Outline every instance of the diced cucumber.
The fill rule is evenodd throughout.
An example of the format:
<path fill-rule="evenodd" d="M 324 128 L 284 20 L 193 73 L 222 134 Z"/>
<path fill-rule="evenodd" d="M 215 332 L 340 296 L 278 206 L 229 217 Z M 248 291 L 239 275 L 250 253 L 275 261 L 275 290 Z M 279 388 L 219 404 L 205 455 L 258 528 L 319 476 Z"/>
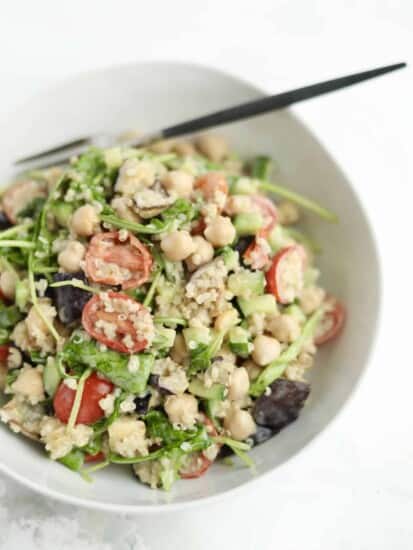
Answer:
<path fill-rule="evenodd" d="M 206 414 L 208 417 L 213 423 L 216 428 L 221 428 L 220 423 L 218 419 L 217 420 L 217 415 L 219 411 L 220 405 L 222 401 L 221 399 L 211 399 L 204 401 L 205 410 Z"/>
<path fill-rule="evenodd" d="M 228 278 L 228 290 L 236 296 L 247 298 L 249 298 L 253 295 L 259 295 L 263 294 L 265 285 L 264 276 L 263 272 L 259 271 L 251 271 L 247 269 L 243 269 L 235 273 L 231 274 Z"/>
<path fill-rule="evenodd" d="M 53 204 L 51 208 L 52 212 L 54 215 L 59 225 L 63 227 L 67 227 L 71 216 L 73 212 L 73 206 L 69 203 L 64 202 L 60 201 Z"/>
<path fill-rule="evenodd" d="M 258 188 L 258 181 L 254 179 L 246 177 L 240 177 L 231 184 L 230 189 L 230 194 L 253 194 L 257 192 Z"/>
<path fill-rule="evenodd" d="M 290 315 L 296 318 L 299 323 L 302 324 L 306 321 L 306 316 L 300 307 L 296 304 L 292 304 L 290 305 L 284 309 L 283 313 Z"/>
<path fill-rule="evenodd" d="M 28 280 L 25 279 L 17 281 L 16 285 L 15 294 L 15 302 L 20 311 L 24 311 L 28 303 L 30 295 Z"/>
<path fill-rule="evenodd" d="M 61 374 L 58 368 L 56 361 L 49 359 L 43 369 L 43 382 L 46 393 L 51 397 L 53 397 L 59 385 L 61 378 Z"/>
<path fill-rule="evenodd" d="M 249 333 L 246 329 L 239 327 L 235 327 L 230 330 L 228 335 L 228 339 L 230 350 L 237 355 L 243 358 L 247 358 L 250 353 L 251 349 L 251 344 L 249 341 Z"/>
<path fill-rule="evenodd" d="M 278 224 L 276 226 L 270 234 L 268 238 L 268 242 L 270 246 L 273 253 L 275 253 L 286 246 L 290 240 L 284 231 L 283 227 Z"/>
<path fill-rule="evenodd" d="M 186 345 L 189 350 L 194 349 L 201 344 L 207 345 L 210 343 L 212 335 L 210 329 L 206 327 L 194 327 L 188 328 L 183 330 L 183 334 L 185 341 Z"/>
<path fill-rule="evenodd" d="M 270 294 L 265 294 L 260 296 L 256 296 L 251 300 L 247 300 L 242 298 L 238 298 L 238 303 L 241 310 L 245 317 L 246 317 L 254 313 L 261 313 L 270 315 L 277 313 L 277 306 L 276 301 L 274 296 Z"/>
<path fill-rule="evenodd" d="M 254 235 L 263 227 L 264 223 L 263 218 L 260 213 L 256 212 L 250 212 L 246 213 L 242 213 L 235 216 L 233 223 L 235 227 L 238 236 Z"/>
<path fill-rule="evenodd" d="M 220 251 L 219 255 L 223 258 L 225 265 L 228 270 L 228 271 L 232 271 L 238 268 L 239 266 L 239 255 L 238 251 L 234 250 L 233 249 L 229 247 L 225 247 Z"/>
<path fill-rule="evenodd" d="M 201 398 L 211 400 L 222 400 L 224 397 L 225 386 L 221 384 L 214 384 L 210 387 L 208 389 L 200 379 L 194 378 L 189 385 L 189 392 Z"/>
<path fill-rule="evenodd" d="M 155 332 L 154 339 L 152 344 L 154 348 L 159 350 L 164 349 L 168 349 L 173 346 L 176 334 L 175 330 L 161 326 L 157 325 L 155 327 Z"/>

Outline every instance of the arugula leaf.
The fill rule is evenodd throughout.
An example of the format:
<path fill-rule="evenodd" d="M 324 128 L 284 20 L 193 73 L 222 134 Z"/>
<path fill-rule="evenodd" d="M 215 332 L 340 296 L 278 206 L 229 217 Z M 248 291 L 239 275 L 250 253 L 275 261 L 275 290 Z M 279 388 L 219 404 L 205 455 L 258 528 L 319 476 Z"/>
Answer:
<path fill-rule="evenodd" d="M 100 217 L 102 221 L 110 224 L 118 228 L 124 228 L 136 233 L 145 234 L 158 234 L 171 231 L 179 228 L 196 218 L 198 214 L 198 209 L 189 201 L 185 199 L 177 199 L 173 205 L 162 212 L 159 217 L 152 218 L 150 222 L 146 224 L 142 224 L 128 221 L 120 218 L 107 209 L 102 213 Z"/>
<path fill-rule="evenodd" d="M 21 219 L 29 218 L 33 219 L 37 219 L 41 212 L 46 200 L 44 197 L 37 197 L 34 199 L 20 211 L 18 212 L 17 217 Z"/>
<path fill-rule="evenodd" d="M 202 423 L 188 430 L 180 430 L 173 427 L 163 412 L 156 410 L 151 410 L 145 415 L 144 419 L 146 424 L 149 437 L 153 439 L 160 439 L 164 448 L 168 450 L 178 447 L 185 451 L 185 453 L 199 451 L 207 448 L 212 443 Z M 180 447 L 185 441 L 184 450 Z"/>
<path fill-rule="evenodd" d="M 59 459 L 58 461 L 65 466 L 70 469 L 76 472 L 79 472 L 84 463 L 84 453 L 78 449 L 74 449 L 64 456 Z"/>
<path fill-rule="evenodd" d="M 22 316 L 17 306 L 13 305 L 7 306 L 2 302 L 0 302 L 0 329 L 11 329 L 21 320 Z"/>
<path fill-rule="evenodd" d="M 272 159 L 267 156 L 257 156 L 254 160 L 251 167 L 251 175 L 253 178 L 264 179 L 268 179 L 271 171 L 272 165 Z"/>
<path fill-rule="evenodd" d="M 206 370 L 210 365 L 213 358 L 221 348 L 225 333 L 223 332 L 219 332 L 214 335 L 211 340 L 209 344 L 202 343 L 198 344 L 196 348 L 190 352 L 190 366 L 188 370 L 189 374 L 194 374 L 198 372 Z"/>
<path fill-rule="evenodd" d="M 152 355 L 147 353 L 142 353 L 134 355 L 138 361 L 138 368 L 136 372 L 130 372 L 128 369 L 128 362 L 132 356 L 122 354 L 112 350 L 101 351 L 98 347 L 96 342 L 92 341 L 84 341 L 79 338 L 72 338 L 64 347 L 61 353 L 61 357 L 64 363 L 70 367 L 74 367 L 80 364 L 94 369 L 103 374 L 116 385 L 129 392 L 135 394 L 139 394 L 144 393 L 152 367 L 154 359 Z"/>

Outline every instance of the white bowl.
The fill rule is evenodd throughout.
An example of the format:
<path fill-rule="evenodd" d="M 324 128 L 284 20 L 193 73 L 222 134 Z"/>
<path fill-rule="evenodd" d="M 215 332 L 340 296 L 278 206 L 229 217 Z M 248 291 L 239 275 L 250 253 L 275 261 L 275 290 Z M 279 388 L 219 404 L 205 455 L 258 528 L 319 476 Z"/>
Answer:
<path fill-rule="evenodd" d="M 218 130 L 229 138 L 234 150 L 248 156 L 260 153 L 270 154 L 280 164 L 279 180 L 334 210 L 340 217 L 339 225 L 330 225 L 311 215 L 306 216 L 305 223 L 311 233 L 322 245 L 324 252 L 319 261 L 325 287 L 343 301 L 348 309 L 348 321 L 344 333 L 334 344 L 327 346 L 319 353 L 312 377 L 311 399 L 298 420 L 274 438 L 251 452 L 257 467 L 257 475 L 253 478 L 249 470 L 240 466 L 233 468 L 217 464 L 199 480 L 177 482 L 170 494 L 151 490 L 136 481 L 128 467 L 111 467 L 96 474 L 94 483 L 90 484 L 62 466 L 47 459 L 41 448 L 22 437 L 14 435 L 3 425 L 0 429 L 0 469 L 15 479 L 45 495 L 79 505 L 121 512 L 158 512 L 162 509 L 176 509 L 206 498 L 216 498 L 277 468 L 301 450 L 332 421 L 353 391 L 365 368 L 375 332 L 380 300 L 380 280 L 377 254 L 370 227 L 356 194 L 338 166 L 307 128 L 287 110 L 228 126 Z M 259 96 L 263 91 L 232 76 L 205 67 L 176 63 L 150 63 L 116 67 L 78 76 L 34 97 L 7 121 L 7 131 L 0 153 L 2 182 L 12 175 L 10 167 L 12 159 L 71 138 L 105 130 L 119 131 L 130 128 L 154 129 Z"/>

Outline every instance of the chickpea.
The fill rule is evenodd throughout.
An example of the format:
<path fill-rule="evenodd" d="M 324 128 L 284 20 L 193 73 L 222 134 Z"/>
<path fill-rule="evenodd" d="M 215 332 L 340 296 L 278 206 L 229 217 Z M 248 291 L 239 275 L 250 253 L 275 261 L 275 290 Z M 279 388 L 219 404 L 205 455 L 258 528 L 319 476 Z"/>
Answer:
<path fill-rule="evenodd" d="M 234 241 L 236 234 L 236 230 L 232 223 L 230 218 L 222 216 L 218 216 L 211 220 L 204 232 L 206 239 L 215 247 L 220 247 L 225 246 L 230 244 Z"/>
<path fill-rule="evenodd" d="M 284 343 L 288 343 L 292 342 L 298 338 L 301 331 L 299 323 L 297 319 L 291 315 L 282 314 L 271 319 L 267 324 L 267 328 L 270 333 L 279 341 Z"/>
<path fill-rule="evenodd" d="M 234 401 L 243 399 L 248 393 L 249 388 L 250 384 L 247 370 L 243 367 L 237 367 L 233 372 L 231 376 L 230 385 L 228 395 L 229 399 Z"/>
<path fill-rule="evenodd" d="M 167 173 L 163 178 L 162 183 L 166 190 L 171 193 L 175 193 L 179 197 L 188 198 L 191 194 L 193 190 L 194 177 L 190 174 L 183 171 L 175 170 Z"/>
<path fill-rule="evenodd" d="M 212 260 L 214 255 L 214 251 L 212 245 L 206 240 L 200 236 L 193 236 L 194 252 L 187 258 L 186 263 L 189 270 L 193 271 Z"/>
<path fill-rule="evenodd" d="M 179 395 L 172 395 L 167 397 L 164 404 L 164 407 L 169 419 L 172 424 L 178 424 L 184 427 L 192 427 L 195 423 L 198 412 L 198 404 L 197 400 L 193 395 L 187 394 L 183 394 Z"/>
<path fill-rule="evenodd" d="M 168 260 L 173 261 L 180 261 L 189 257 L 194 252 L 194 244 L 191 235 L 186 231 L 178 231 L 178 230 L 170 233 L 162 238 L 160 245 Z"/>
<path fill-rule="evenodd" d="M 244 440 L 255 433 L 256 427 L 254 420 L 249 412 L 232 406 L 224 420 L 224 426 L 230 433 L 233 438 L 239 441 Z"/>
<path fill-rule="evenodd" d="M 268 364 L 277 359 L 281 351 L 281 347 L 279 341 L 274 338 L 264 335 L 258 335 L 254 340 L 253 344 L 254 348 L 252 353 L 252 357 L 255 362 L 256 363 L 261 366 L 264 366 Z"/>
<path fill-rule="evenodd" d="M 95 209 L 90 205 L 85 205 L 80 207 L 76 210 L 72 216 L 70 223 L 71 229 L 78 235 L 87 237 L 93 235 L 99 223 L 99 218 L 97 214 Z"/>
<path fill-rule="evenodd" d="M 173 149 L 178 155 L 185 156 L 192 156 L 196 154 L 196 150 L 194 146 L 191 142 L 187 141 L 182 141 L 175 144 L 175 145 Z"/>
<path fill-rule="evenodd" d="M 248 374 L 250 382 L 254 381 L 259 375 L 261 372 L 261 367 L 258 366 L 255 362 L 251 360 L 246 360 L 248 361 L 244 362 L 243 366 L 246 370 Z"/>
<path fill-rule="evenodd" d="M 300 304 L 301 308 L 306 315 L 310 315 L 311 314 L 320 307 L 325 298 L 326 293 L 322 288 L 314 287 L 303 288 L 300 297 Z"/>
<path fill-rule="evenodd" d="M 19 279 L 17 275 L 14 271 L 3 271 L 0 276 L 0 289 L 3 295 L 9 300 L 13 300 L 15 296 L 16 285 Z"/>
<path fill-rule="evenodd" d="M 294 203 L 287 201 L 282 201 L 277 207 L 279 223 L 286 225 L 290 225 L 298 222 L 300 215 L 299 211 L 297 207 Z"/>
<path fill-rule="evenodd" d="M 164 140 L 158 141 L 150 145 L 150 150 L 155 153 L 158 154 L 166 154 L 170 152 L 171 152 L 174 147 L 175 143 L 175 140 L 171 139 L 166 139 Z"/>
<path fill-rule="evenodd" d="M 171 350 L 170 354 L 172 359 L 178 364 L 182 364 L 188 356 L 188 351 L 186 347 L 185 340 L 182 333 L 178 333 L 175 337 L 174 344 Z"/>
<path fill-rule="evenodd" d="M 117 196 L 112 199 L 111 204 L 112 208 L 116 211 L 117 216 L 128 221 L 133 221 L 131 222 L 140 223 L 141 219 L 136 212 L 132 209 L 133 202 L 131 198 L 122 196 Z"/>
<path fill-rule="evenodd" d="M 239 321 L 239 317 L 238 312 L 235 308 L 232 308 L 222 313 L 215 319 L 214 328 L 218 331 L 228 331 L 232 327 L 236 325 Z"/>
<path fill-rule="evenodd" d="M 251 198 L 247 195 L 232 195 L 227 198 L 225 210 L 228 215 L 233 216 L 237 214 L 251 212 L 252 208 L 252 203 Z"/>
<path fill-rule="evenodd" d="M 228 156 L 229 150 L 228 144 L 226 140 L 221 136 L 215 135 L 210 134 L 201 136 L 196 140 L 197 147 L 201 153 L 214 162 L 220 162 Z"/>
<path fill-rule="evenodd" d="M 58 258 L 58 264 L 62 267 L 65 272 L 72 273 L 79 271 L 81 263 L 85 255 L 85 246 L 81 243 L 77 241 L 69 241 L 65 248 L 59 253 Z"/>

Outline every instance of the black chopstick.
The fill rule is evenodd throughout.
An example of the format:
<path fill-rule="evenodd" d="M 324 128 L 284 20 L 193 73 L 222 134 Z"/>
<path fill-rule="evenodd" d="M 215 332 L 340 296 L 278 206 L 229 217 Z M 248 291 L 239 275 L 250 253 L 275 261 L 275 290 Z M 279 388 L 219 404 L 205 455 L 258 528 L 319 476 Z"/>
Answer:
<path fill-rule="evenodd" d="M 406 63 L 395 64 L 325 81 L 279 94 L 269 96 L 255 100 L 197 118 L 163 129 L 160 133 L 162 138 L 170 138 L 198 131 L 262 114 L 287 107 L 293 104 L 344 88 L 363 81 L 406 67 Z"/>

